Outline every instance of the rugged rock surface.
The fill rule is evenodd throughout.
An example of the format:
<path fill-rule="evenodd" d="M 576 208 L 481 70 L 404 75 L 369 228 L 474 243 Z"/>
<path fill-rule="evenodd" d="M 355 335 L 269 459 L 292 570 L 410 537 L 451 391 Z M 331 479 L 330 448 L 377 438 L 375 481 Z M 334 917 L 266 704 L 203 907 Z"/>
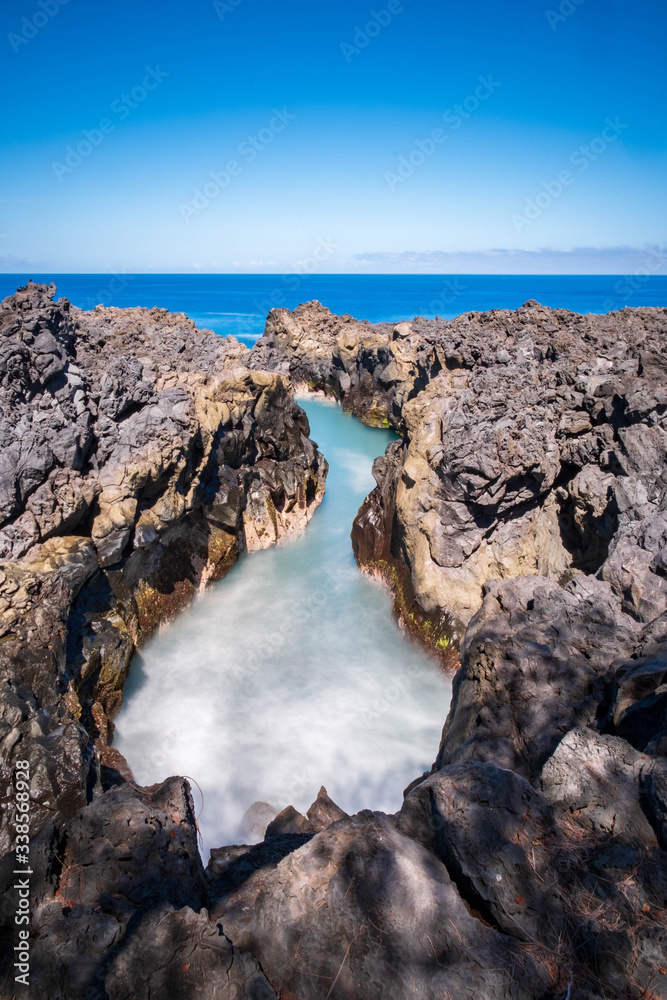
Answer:
<path fill-rule="evenodd" d="M 608 583 L 580 575 L 565 586 L 532 576 L 492 583 L 462 647 L 462 662 L 439 756 L 433 770 L 408 789 L 401 813 L 392 817 L 367 812 L 339 819 L 312 837 L 295 811 L 285 810 L 264 845 L 213 851 L 209 911 L 236 945 L 251 952 L 280 996 L 304 998 L 371 998 L 390 997 L 516 998 L 667 997 L 667 948 L 666 759 L 619 736 L 613 716 L 622 721 L 625 702 L 646 694 L 639 684 L 631 690 L 628 679 L 662 656 L 665 642 L 658 622 L 645 627 L 626 615 Z"/>
<path fill-rule="evenodd" d="M 341 821 L 283 859 L 273 870 L 261 869 L 250 877 L 233 898 L 211 909 L 237 944 L 255 954 L 281 995 L 307 1000 L 331 997 L 401 998 L 412 996 L 506 996 L 532 998 L 537 983 L 546 988 L 549 980 L 531 958 L 523 956 L 518 946 L 475 918 L 469 911 L 443 863 L 415 839 L 403 835 L 392 820 L 379 814 L 361 813 L 352 819 Z"/>
<path fill-rule="evenodd" d="M 89 503 L 75 528 L 37 539 L 2 565 L 15 613 L 1 648 L 7 665 L 5 750 L 34 746 L 33 922 L 31 944 L 36 995 L 89 1000 L 160 996 L 306 1000 L 622 1000 L 667 999 L 667 606 L 665 602 L 666 310 L 629 310 L 606 317 L 582 317 L 529 304 L 515 313 L 471 314 L 451 322 L 371 326 L 309 304 L 291 313 L 275 310 L 241 377 L 239 346 L 206 342 L 210 350 L 228 352 L 242 404 L 227 433 L 192 461 L 174 457 L 159 496 L 135 470 L 135 434 L 110 447 L 103 463 L 70 467 L 82 480 L 53 483 L 52 496 L 16 526 L 40 486 L 18 453 L 7 489 L 11 546 L 45 522 L 42 510 L 62 510 L 61 524 Z M 289 503 L 275 503 L 278 472 L 298 525 L 308 516 L 309 498 L 289 491 L 289 467 L 317 484 L 323 468 L 289 393 L 288 379 L 330 392 L 370 424 L 390 423 L 402 436 L 376 464 L 377 489 L 362 508 L 353 533 L 359 562 L 392 582 L 403 621 L 439 649 L 461 637 L 452 705 L 433 770 L 409 786 L 400 813 L 344 815 L 323 790 L 305 817 L 289 807 L 276 817 L 264 802 L 248 812 L 248 829 L 267 828 L 264 842 L 216 849 L 204 871 L 196 849 L 196 824 L 187 783 L 179 779 L 139 790 L 109 753 L 103 792 L 90 730 L 103 745 L 133 644 L 152 623 L 144 586 L 164 597 L 150 568 L 173 574 L 187 545 L 201 545 L 182 603 L 220 564 L 208 548 L 210 522 L 242 544 L 263 544 L 261 495 L 273 497 L 278 527 L 289 526 Z M 184 346 L 182 371 L 197 413 L 208 413 L 228 375 L 225 359 L 191 361 Z M 115 379 L 106 405 L 112 426 L 149 407 L 142 368 L 125 409 L 121 397 L 132 379 L 126 367 Z M 261 400 L 266 396 L 285 418 L 286 451 L 266 455 Z M 114 454 L 126 455 L 136 502 L 101 475 Z M 3 995 L 13 996 L 10 955 L 14 899 L 5 904 Z M 72 324 L 117 326 L 121 339 L 127 314 L 109 310 L 80 317 L 70 310 Z M 101 399 L 73 432 L 74 439 L 100 442 Z M 4 856 L 3 882 L 9 885 L 19 852 Z M 159 314 L 166 326 L 190 329 L 186 321 Z M 194 465 L 209 488 L 192 492 Z M 107 564 L 122 543 L 121 559 Z"/>
<path fill-rule="evenodd" d="M 461 640 L 452 704 L 433 772 L 412 783 L 397 818 L 364 814 L 337 823 L 270 869 L 252 870 L 243 884 L 222 894 L 214 912 L 259 959 L 272 983 L 291 997 L 377 997 L 391 980 L 393 997 L 667 998 L 667 627 L 664 551 L 667 535 L 667 371 L 664 359 L 667 309 L 628 310 L 600 318 L 544 309 L 533 301 L 514 313 L 468 314 L 455 320 L 374 325 L 332 315 L 317 303 L 271 314 L 252 363 L 293 374 L 294 380 L 333 395 L 369 424 L 392 424 L 401 436 L 373 468 L 378 485 L 358 514 L 352 537 L 358 562 L 391 583 L 402 622 L 436 648 Z M 392 922 L 395 912 L 404 917 L 400 933 Z"/>
<path fill-rule="evenodd" d="M 59 818 L 48 822 L 31 844 L 32 944 L 29 996 L 63 1000 L 75 998 L 122 1000 L 138 997 L 213 997 L 222 1000 L 275 1000 L 276 995 L 252 957 L 234 947 L 207 911 L 207 882 L 198 852 L 193 805 L 187 782 L 176 778 L 144 790 L 128 784 L 102 795 L 67 822 Z M 11 922 L 3 930 L 2 996 L 21 995 L 19 986 L 14 994 L 10 958 L 15 928 Z M 16 856 L 9 854 L 0 864 L 2 883 L 11 885 Z"/>
<path fill-rule="evenodd" d="M 414 613 L 438 635 L 458 639 L 481 603 L 485 581 L 534 573 L 557 580 L 577 572 L 599 573 L 623 599 L 624 610 L 640 621 L 650 621 L 667 608 L 663 560 L 667 528 L 665 520 L 667 371 L 664 349 L 667 309 L 628 309 L 605 316 L 582 316 L 529 303 L 515 312 L 469 313 L 454 320 L 373 325 L 334 315 L 317 303 L 270 313 L 265 334 L 253 351 L 254 364 L 291 372 L 295 379 L 332 394 L 368 423 L 390 423 L 404 436 L 374 468 L 378 486 L 356 519 L 354 538 L 359 560 L 372 571 L 380 572 L 398 591 L 398 609 L 408 626 Z"/>
<path fill-rule="evenodd" d="M 230 568 L 242 551 L 266 547 L 303 528 L 323 496 L 327 466 L 309 437 L 308 422 L 284 376 L 248 369 L 249 351 L 234 340 L 198 330 L 186 317 L 155 309 L 101 309 L 85 313 L 54 297 L 55 288 L 30 284 L 0 304 L 0 778 L 3 790 L 0 823 L 0 854 L 14 844 L 14 764 L 27 761 L 30 772 L 30 831 L 35 851 L 43 853 L 42 887 L 34 909 L 33 971 L 38 995 L 83 996 L 103 963 L 107 984 L 98 996 L 134 996 L 141 982 L 145 996 L 170 981 L 187 997 L 195 985 L 214 996 L 273 996 L 251 958 L 241 955 L 201 916 L 203 879 L 191 812 L 181 804 L 169 814 L 188 838 L 200 874 L 176 867 L 169 877 L 160 867 L 180 851 L 178 835 L 170 842 L 165 819 L 139 803 L 154 803 L 154 794 L 124 785 L 118 803 L 102 792 L 131 777 L 124 760 L 109 744 L 135 646 Z M 154 949 L 155 964 L 134 943 L 135 925 L 172 950 Z M 151 843 L 125 838 L 136 814 L 139 827 L 162 831 Z M 224 977 L 211 972 L 210 948 Z M 118 902 L 98 904 L 100 893 Z M 104 831 L 111 825 L 113 852 Z M 180 975 L 187 964 L 193 979 Z"/>
<path fill-rule="evenodd" d="M 595 726 L 613 681 L 613 666 L 631 656 L 640 638 L 637 624 L 621 612 L 620 602 L 606 583 L 580 575 L 561 588 L 556 582 L 530 577 L 488 583 L 483 606 L 471 622 L 461 648 L 462 668 L 455 677 L 452 703 L 437 761 L 439 767 L 463 759 L 488 760 L 532 779 L 538 775 L 564 735 L 579 726 Z"/>
<path fill-rule="evenodd" d="M 103 764 L 122 766 L 108 745 L 134 646 L 187 603 L 208 583 L 222 578 L 242 550 L 263 548 L 304 527 L 323 494 L 326 463 L 310 440 L 307 418 L 294 402 L 287 379 L 243 367 L 250 353 L 235 341 L 199 331 L 185 317 L 158 310 L 97 309 L 87 314 L 53 298 L 55 289 L 30 284 L 0 305 L 0 442 L 0 644 L 2 784 L 7 789 L 16 759 L 29 759 L 33 778 L 33 819 L 35 831 L 54 812 L 71 817 L 99 785 L 99 763 L 92 744 L 103 750 Z M 0 828 L 0 847 L 7 850 L 10 832 L 5 821 Z"/>

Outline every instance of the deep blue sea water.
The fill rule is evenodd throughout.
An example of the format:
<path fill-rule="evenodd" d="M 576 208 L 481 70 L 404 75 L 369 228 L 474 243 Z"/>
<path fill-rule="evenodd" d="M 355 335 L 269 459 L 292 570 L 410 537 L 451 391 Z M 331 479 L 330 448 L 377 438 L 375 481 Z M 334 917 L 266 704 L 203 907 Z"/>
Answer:
<path fill-rule="evenodd" d="M 345 313 L 374 322 L 408 320 L 419 316 L 451 318 L 467 311 L 518 307 L 531 298 L 547 306 L 581 312 L 603 313 L 628 306 L 667 306 L 667 276 L 627 276 L 379 275 L 140 275 L 53 274 L 0 274 L 0 299 L 13 292 L 30 277 L 37 281 L 56 282 L 58 294 L 69 298 L 75 305 L 88 309 L 99 303 L 121 307 L 156 306 L 187 314 L 199 325 L 225 335 L 231 333 L 250 345 L 263 331 L 266 315 L 273 306 L 295 307 L 302 302 L 317 299 L 336 313 Z"/>

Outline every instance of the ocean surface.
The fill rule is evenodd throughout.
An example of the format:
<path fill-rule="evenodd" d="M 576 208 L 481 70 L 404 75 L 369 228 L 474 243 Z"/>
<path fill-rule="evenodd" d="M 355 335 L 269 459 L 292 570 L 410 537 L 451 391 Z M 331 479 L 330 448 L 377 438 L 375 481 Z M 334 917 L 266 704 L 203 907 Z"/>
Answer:
<path fill-rule="evenodd" d="M 77 274 L 0 274 L 0 299 L 12 293 L 29 279 L 56 283 L 59 293 L 79 307 L 89 309 L 100 303 L 119 307 L 156 306 L 187 314 L 199 325 L 224 335 L 231 334 L 251 345 L 263 331 L 267 312 L 276 305 L 294 309 L 299 303 L 317 299 L 336 313 L 347 313 L 372 322 L 408 320 L 418 316 L 451 318 L 465 312 L 504 308 L 515 309 L 531 298 L 547 306 L 585 313 L 600 313 L 631 306 L 667 306 L 667 276 L 598 276 L 360 275 L 84 275 Z"/>
<path fill-rule="evenodd" d="M 332 798 L 349 814 L 366 807 L 393 813 L 401 807 L 403 789 L 433 764 L 451 697 L 451 684 L 438 663 L 402 632 L 393 618 L 389 593 L 360 573 L 351 552 L 350 529 L 359 506 L 374 484 L 370 466 L 393 437 L 391 432 L 368 428 L 329 401 L 299 397 L 311 423 L 311 433 L 331 465 L 325 497 L 304 535 L 279 547 L 243 557 L 225 579 L 207 591 L 168 628 L 151 639 L 132 664 L 114 741 L 142 785 L 158 782 L 175 773 L 193 778 L 205 859 L 209 848 L 249 841 L 241 821 L 247 809 L 260 800 L 277 811 L 291 804 L 304 813 L 324 784 Z"/>

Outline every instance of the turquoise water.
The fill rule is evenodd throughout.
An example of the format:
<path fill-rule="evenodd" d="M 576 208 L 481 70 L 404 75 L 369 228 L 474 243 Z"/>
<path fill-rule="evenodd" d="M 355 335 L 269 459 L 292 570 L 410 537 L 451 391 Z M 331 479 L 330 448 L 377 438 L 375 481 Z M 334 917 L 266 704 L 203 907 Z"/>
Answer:
<path fill-rule="evenodd" d="M 250 345 L 263 331 L 267 312 L 274 306 L 296 307 L 300 303 L 317 298 L 335 313 L 348 313 L 371 322 L 409 320 L 418 315 L 452 317 L 472 310 L 515 309 L 531 298 L 549 307 L 599 313 L 630 306 L 667 306 L 667 276 L 640 274 L 628 276 L 531 275 L 146 275 L 48 274 L 0 275 L 0 298 L 11 294 L 30 277 L 40 281 L 55 281 L 59 294 L 67 297 L 76 305 L 89 310 L 99 303 L 121 307 L 154 306 L 187 313 L 197 324 L 225 335 L 231 333 Z"/>
<path fill-rule="evenodd" d="M 205 849 L 244 840 L 239 826 L 246 810 L 256 801 L 268 802 L 276 811 L 290 804 L 305 812 L 323 783 L 342 808 L 351 813 L 365 807 L 394 813 L 401 805 L 403 788 L 435 760 L 452 687 L 435 662 L 401 632 L 392 616 L 390 595 L 358 571 L 351 552 L 350 531 L 357 509 L 374 484 L 370 467 L 392 438 L 391 432 L 368 428 L 323 399 L 300 399 L 311 421 L 311 432 L 331 466 L 326 495 L 304 535 L 280 547 L 244 557 L 231 573 L 145 646 L 133 664 L 117 726 L 116 746 L 126 757 L 139 783 L 155 783 L 172 774 L 188 774 L 201 786 L 204 806 L 200 822 Z"/>

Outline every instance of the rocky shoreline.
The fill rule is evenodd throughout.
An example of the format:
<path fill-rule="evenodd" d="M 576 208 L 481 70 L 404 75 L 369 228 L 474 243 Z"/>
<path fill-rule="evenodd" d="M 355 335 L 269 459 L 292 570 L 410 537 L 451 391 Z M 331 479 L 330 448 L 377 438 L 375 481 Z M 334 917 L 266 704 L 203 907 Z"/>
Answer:
<path fill-rule="evenodd" d="M 636 309 L 599 317 L 545 309 L 532 302 L 519 310 L 375 326 L 331 313 L 317 303 L 270 313 L 265 334 L 251 352 L 161 310 L 79 310 L 32 284 L 1 304 L 3 438 L 0 560 L 3 786 L 9 799 L 16 759 L 31 763 L 32 981 L 35 996 L 108 1000 L 150 996 L 314 1000 L 402 1000 L 407 997 L 533 1000 L 667 997 L 667 412 L 666 309 Z M 293 383 L 329 393 L 368 424 L 395 427 L 401 437 L 373 467 L 378 485 L 354 521 L 353 544 L 359 563 L 391 584 L 403 623 L 448 659 L 460 656 L 453 701 L 433 771 L 412 783 L 399 814 L 342 815 L 323 789 L 306 818 L 287 808 L 270 826 L 263 844 L 221 848 L 202 869 L 189 784 L 181 778 L 138 789 L 109 741 L 134 647 L 249 548 L 260 548 L 303 528 L 323 494 L 326 466 L 291 395 Z M 14 900 L 3 903 L 1 996 L 15 996 L 11 964 Z M 11 886 L 16 854 L 2 857 L 3 884 Z M 11 846 L 10 810 L 3 810 L 3 853 Z"/>
<path fill-rule="evenodd" d="M 384 574 L 398 591 L 398 604 L 433 622 L 432 635 L 459 641 L 482 602 L 483 585 L 490 579 L 536 574 L 562 580 L 580 573 L 602 576 L 624 599 L 624 610 L 643 621 L 667 609 L 667 583 L 652 565 L 654 554 L 638 525 L 658 514 L 667 475 L 662 417 L 667 395 L 664 343 L 666 312 L 660 309 L 630 309 L 606 316 L 583 316 L 529 302 L 521 310 L 465 314 L 454 320 L 375 325 L 332 314 L 318 303 L 271 312 L 265 333 L 253 350 L 253 365 L 290 374 L 297 380 L 331 394 L 366 423 L 394 426 L 404 438 L 375 463 L 377 485 L 356 519 L 352 538 L 361 565 Z"/>
<path fill-rule="evenodd" d="M 0 667 L 3 681 L 2 788 L 11 789 L 15 760 L 28 760 L 33 778 L 32 834 L 54 815 L 69 819 L 104 787 L 130 776 L 126 764 L 110 744 L 132 655 L 158 625 L 164 626 L 210 582 L 221 579 L 243 551 L 261 549 L 303 529 L 323 496 L 327 465 L 308 437 L 308 419 L 294 401 L 288 379 L 251 370 L 245 364 L 250 352 L 236 341 L 197 330 L 188 318 L 158 309 L 98 309 L 85 314 L 64 300 L 53 301 L 55 289 L 31 284 L 0 304 L 2 439 L 0 554 Z M 6 808 L 0 816 L 0 849 L 7 852 L 13 837 Z"/>

